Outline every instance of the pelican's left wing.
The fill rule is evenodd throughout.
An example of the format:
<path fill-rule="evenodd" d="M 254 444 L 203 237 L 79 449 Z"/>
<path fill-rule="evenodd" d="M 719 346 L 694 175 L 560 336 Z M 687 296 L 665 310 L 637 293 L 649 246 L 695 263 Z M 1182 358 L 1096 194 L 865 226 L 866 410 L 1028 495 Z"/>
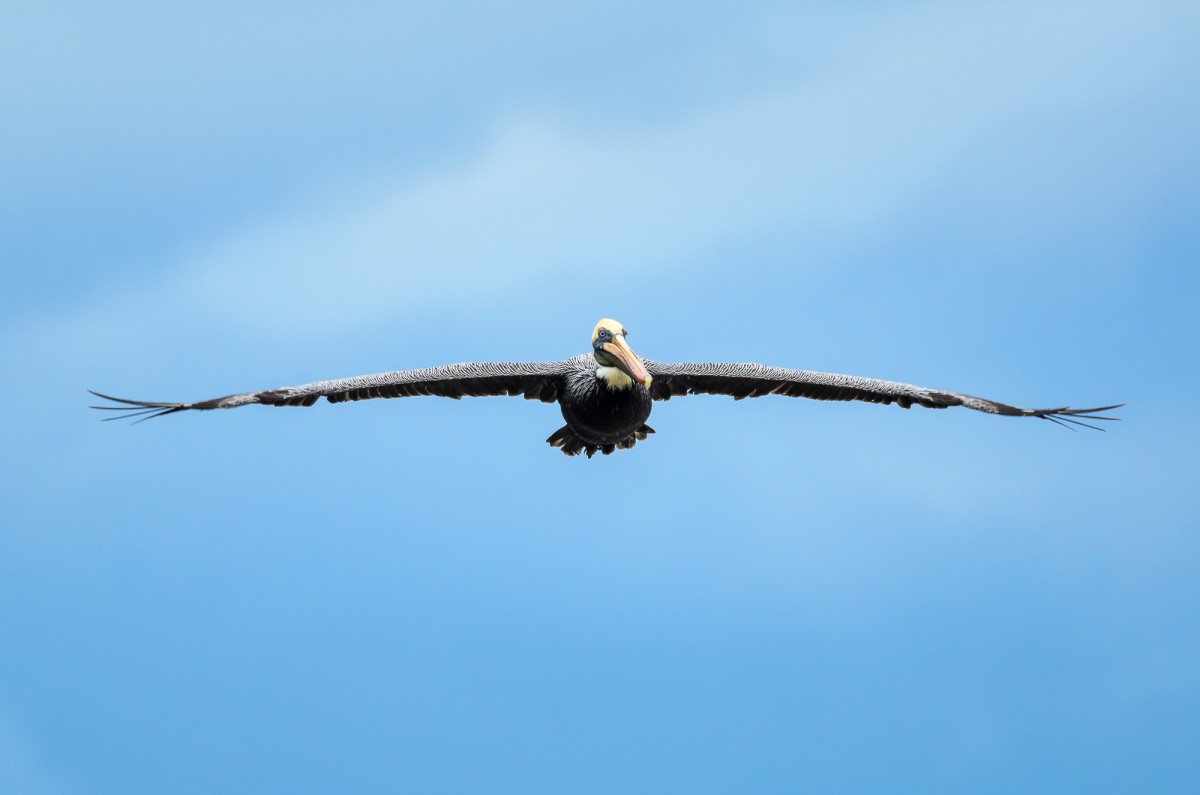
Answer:
<path fill-rule="evenodd" d="M 1085 409 L 1063 407 L 1040 409 L 1021 408 L 983 398 L 895 382 L 830 373 L 770 367 L 758 364 L 730 363 L 662 363 L 645 360 L 644 364 L 652 377 L 651 393 L 655 400 L 667 400 L 675 396 L 691 394 L 724 394 L 738 399 L 774 394 L 820 400 L 849 401 L 853 400 L 886 404 L 895 403 L 906 409 L 915 404 L 930 408 L 961 406 L 993 414 L 1008 416 L 1028 416 L 1100 429 L 1079 420 L 1115 420 L 1119 418 L 1096 415 L 1125 405 L 1121 404 Z"/>
<path fill-rule="evenodd" d="M 255 404 L 277 406 L 311 406 L 322 396 L 332 403 L 378 398 L 392 398 L 429 395 L 458 399 L 465 396 L 517 396 L 549 402 L 555 401 L 574 360 L 570 359 L 556 362 L 538 363 L 495 362 L 463 363 L 430 368 L 382 373 L 233 395 L 190 403 L 140 401 L 113 397 L 96 392 L 91 393 L 116 405 L 91 406 L 96 409 L 126 412 L 108 419 L 118 419 L 140 416 L 145 419 L 188 410 L 226 409 Z"/>

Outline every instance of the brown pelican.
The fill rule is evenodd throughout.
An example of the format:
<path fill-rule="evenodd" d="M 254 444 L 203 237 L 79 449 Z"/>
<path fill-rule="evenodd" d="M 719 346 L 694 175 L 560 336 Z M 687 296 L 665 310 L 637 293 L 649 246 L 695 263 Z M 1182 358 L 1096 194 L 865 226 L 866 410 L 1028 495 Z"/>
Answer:
<path fill-rule="evenodd" d="M 516 396 L 558 403 L 566 423 L 546 440 L 569 456 L 585 452 L 589 458 L 600 450 L 606 455 L 617 449 L 629 449 L 655 431 L 646 424 L 654 401 L 690 394 L 724 394 L 739 399 L 774 394 L 820 400 L 858 401 L 935 408 L 958 406 L 1005 416 L 1037 417 L 1067 427 L 1074 425 L 1103 430 L 1082 420 L 1110 421 L 1118 418 L 1098 415 L 1125 404 L 1085 409 L 1058 408 L 1026 409 L 968 395 L 886 381 L 837 374 L 769 367 L 757 364 L 705 363 L 665 364 L 639 358 L 629 346 L 625 326 L 609 317 L 597 322 L 592 335 L 592 351 L 566 360 L 544 363 L 462 363 L 423 369 L 389 372 L 233 395 L 190 403 L 137 401 L 91 393 L 117 405 L 95 406 L 91 408 L 126 412 L 108 419 L 140 417 L 139 421 L 182 411 L 235 408 L 246 405 L 311 406 L 322 396 L 332 403 L 368 399 L 432 395 L 457 399 L 466 396 Z"/>

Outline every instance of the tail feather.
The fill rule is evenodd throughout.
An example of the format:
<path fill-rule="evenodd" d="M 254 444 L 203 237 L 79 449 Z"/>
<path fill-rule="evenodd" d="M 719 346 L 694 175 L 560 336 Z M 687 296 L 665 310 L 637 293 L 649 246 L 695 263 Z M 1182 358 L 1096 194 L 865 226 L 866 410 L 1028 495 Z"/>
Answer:
<path fill-rule="evenodd" d="M 570 427 L 565 425 L 556 431 L 546 440 L 552 447 L 560 448 L 565 455 L 574 456 L 584 453 L 589 459 L 599 451 L 608 456 L 618 449 L 624 450 L 633 448 L 637 441 L 646 439 L 648 435 L 656 432 L 649 426 L 644 424 L 620 442 L 598 445 L 583 441 Z"/>

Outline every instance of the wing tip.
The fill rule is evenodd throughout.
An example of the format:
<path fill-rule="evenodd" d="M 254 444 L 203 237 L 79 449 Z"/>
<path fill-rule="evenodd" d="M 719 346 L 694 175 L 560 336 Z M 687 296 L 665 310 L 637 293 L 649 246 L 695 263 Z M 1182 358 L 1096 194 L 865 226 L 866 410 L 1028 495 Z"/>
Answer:
<path fill-rule="evenodd" d="M 1074 426 L 1083 427 L 1102 432 L 1107 430 L 1082 420 L 1097 421 L 1121 421 L 1122 417 L 1108 416 L 1101 416 L 1102 412 L 1112 411 L 1123 407 L 1128 404 L 1124 402 L 1105 406 L 1089 408 L 1073 409 L 1068 406 L 1052 409 L 1033 411 L 1032 416 L 1051 421 L 1060 426 L 1074 431 Z"/>
<path fill-rule="evenodd" d="M 119 405 L 89 405 L 89 409 L 105 411 L 120 411 L 125 413 L 116 416 L 106 417 L 103 421 L 107 422 L 115 420 L 133 419 L 135 425 L 150 419 L 186 410 L 191 407 L 187 404 L 177 403 L 143 401 L 121 398 L 105 394 L 88 388 L 86 391 L 96 397 Z"/>

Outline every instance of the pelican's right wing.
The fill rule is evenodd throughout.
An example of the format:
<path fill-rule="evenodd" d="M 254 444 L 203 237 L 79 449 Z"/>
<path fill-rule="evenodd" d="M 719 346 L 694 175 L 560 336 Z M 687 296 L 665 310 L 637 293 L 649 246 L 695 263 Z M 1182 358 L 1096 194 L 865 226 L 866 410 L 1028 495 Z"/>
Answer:
<path fill-rule="evenodd" d="M 118 419 L 140 416 L 145 419 L 188 410 L 226 409 L 255 404 L 277 406 L 310 406 L 323 396 L 332 403 L 378 398 L 393 398 L 426 395 L 454 398 L 485 396 L 522 396 L 548 403 L 557 400 L 566 375 L 573 370 L 574 359 L 542 363 L 488 362 L 463 363 L 415 370 L 389 372 L 232 395 L 190 403 L 141 401 L 113 397 L 96 392 L 91 393 L 117 405 L 91 406 L 97 409 L 126 412 L 108 419 Z"/>

